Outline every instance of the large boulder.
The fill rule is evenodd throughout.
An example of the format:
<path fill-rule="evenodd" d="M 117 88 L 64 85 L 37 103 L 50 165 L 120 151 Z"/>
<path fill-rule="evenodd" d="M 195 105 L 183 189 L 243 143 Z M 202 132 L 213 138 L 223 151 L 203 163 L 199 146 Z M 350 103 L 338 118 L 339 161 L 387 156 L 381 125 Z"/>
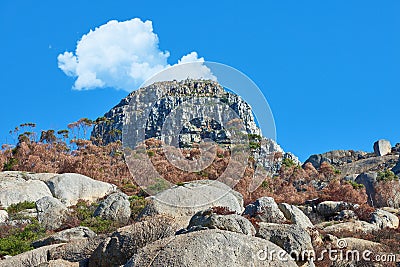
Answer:
<path fill-rule="evenodd" d="M 104 219 L 111 220 L 123 224 L 129 223 L 128 222 L 131 214 L 130 203 L 126 194 L 117 192 L 119 193 L 114 193 L 108 196 L 105 200 L 101 201 L 94 213 L 94 216 L 97 217 L 98 216 Z"/>
<path fill-rule="evenodd" d="M 370 172 L 366 173 L 363 173 L 357 176 L 355 180 L 356 183 L 364 185 L 366 192 L 368 196 L 368 203 L 371 205 L 375 205 L 376 201 L 376 193 L 375 186 L 377 179 L 377 172 Z"/>
<path fill-rule="evenodd" d="M 77 227 L 64 230 L 44 238 L 36 241 L 32 243 L 33 247 L 37 248 L 43 246 L 51 245 L 52 244 L 67 243 L 73 240 L 80 240 L 86 238 L 91 238 L 97 235 L 91 230 L 89 228 L 80 226 L 81 227 Z"/>
<path fill-rule="evenodd" d="M 68 211 L 67 207 L 56 198 L 50 196 L 46 196 L 36 201 L 36 207 L 38 220 L 46 229 L 50 230 L 54 230 L 60 228 L 67 218 L 67 211 Z"/>
<path fill-rule="evenodd" d="M 297 225 L 304 229 L 314 228 L 314 226 L 308 217 L 297 207 L 296 206 L 285 203 L 281 203 L 277 206 L 282 212 L 288 221 L 292 222 L 292 223 Z"/>
<path fill-rule="evenodd" d="M 71 240 L 67 243 L 61 246 L 51 249 L 48 254 L 48 259 L 53 260 L 62 259 L 71 262 L 79 262 L 81 266 L 88 266 L 89 259 L 95 250 L 99 245 L 106 237 L 103 235 L 97 235 L 90 238 L 80 238 Z"/>
<path fill-rule="evenodd" d="M 276 223 L 282 223 L 286 222 L 286 218 L 282 212 L 278 207 L 278 206 L 273 198 L 269 197 L 263 197 L 258 199 L 254 202 L 246 206 L 245 210 L 243 214 L 248 215 L 257 219 L 263 222 Z"/>
<path fill-rule="evenodd" d="M 22 253 L 4 260 L 0 260 L 0 267 L 18 267 L 37 266 L 48 261 L 48 252 L 52 249 L 56 248 L 57 247 L 62 245 L 60 244 L 56 244 L 54 245 L 46 246 Z"/>
<path fill-rule="evenodd" d="M 119 266 L 125 264 L 139 248 L 143 247 L 148 244 L 157 240 L 174 235 L 178 228 L 173 219 L 165 216 L 156 216 L 150 218 L 146 221 L 136 223 L 119 229 L 101 243 L 92 254 L 89 261 L 89 267 L 106 267 Z"/>
<path fill-rule="evenodd" d="M 277 245 L 283 249 L 292 256 L 305 255 L 309 256 L 309 252 L 313 251 L 312 241 L 310 235 L 302 228 L 297 225 L 282 224 L 268 223 L 259 223 L 259 228 L 257 232 L 256 236 L 267 240 Z M 306 260 L 305 258 L 300 260 Z"/>
<path fill-rule="evenodd" d="M 0 175 L 0 205 L 4 208 L 8 208 L 11 204 L 15 204 L 26 201 L 34 202 L 43 197 L 48 196 L 52 196 L 51 192 L 45 183 L 39 180 L 29 180 L 23 173 L 17 172 L 2 172 Z"/>
<path fill-rule="evenodd" d="M 159 240 L 146 246 L 139 250 L 130 261 L 125 264 L 125 267 L 146 266 L 150 267 L 155 266 L 185 267 L 210 266 L 223 267 L 227 266 L 234 267 L 251 266 L 256 267 L 263 266 L 276 267 L 280 266 L 291 267 L 297 267 L 296 263 L 280 248 L 271 242 L 258 238 L 237 233 L 219 230 L 214 230 L 200 231 Z"/>
<path fill-rule="evenodd" d="M 321 229 L 326 233 L 328 234 L 339 235 L 344 232 L 348 232 L 356 234 L 356 233 L 360 234 L 364 234 L 371 233 L 379 229 L 377 225 L 373 224 L 363 221 L 356 220 L 354 221 L 345 222 L 339 223 L 325 222 L 318 225 L 317 227 Z"/>
<path fill-rule="evenodd" d="M 141 218 L 158 214 L 165 214 L 173 217 L 182 228 L 187 226 L 191 218 L 196 212 L 217 206 L 225 207 L 232 211 L 239 213 L 243 213 L 243 198 L 241 194 L 233 190 L 228 186 L 218 181 L 204 180 L 199 180 L 186 183 L 180 186 L 175 186 L 148 198 L 148 203 L 138 218 Z"/>
<path fill-rule="evenodd" d="M 347 209 L 352 208 L 353 205 L 352 204 L 341 201 L 323 201 L 317 205 L 317 210 L 320 215 L 326 217 L 324 218 L 328 218 L 338 214 L 341 211 Z"/>
<path fill-rule="evenodd" d="M 373 146 L 374 152 L 377 156 L 384 156 L 391 153 L 392 149 L 391 143 L 387 140 L 379 140 L 375 142 Z"/>
<path fill-rule="evenodd" d="M 102 198 L 116 191 L 116 186 L 111 184 L 95 180 L 83 175 L 71 173 L 67 173 L 58 175 L 50 179 L 46 182 L 53 196 L 59 199 L 68 206 L 75 205 L 79 199 L 86 200 L 92 202 L 100 198 Z"/>
<path fill-rule="evenodd" d="M 399 225 L 399 218 L 395 215 L 389 212 L 385 211 L 381 209 L 378 209 L 372 214 L 371 223 L 376 225 L 380 228 L 382 229 L 385 228 L 390 228 L 397 229 Z"/>
<path fill-rule="evenodd" d="M 189 232 L 192 227 L 199 227 L 199 226 L 211 229 L 219 229 L 234 232 L 241 233 L 247 235 L 255 235 L 256 231 L 254 227 L 250 221 L 243 217 L 237 214 L 233 214 L 221 215 L 214 213 L 211 209 L 207 209 L 209 210 L 199 212 L 194 215 L 190 221 L 188 228 Z"/>

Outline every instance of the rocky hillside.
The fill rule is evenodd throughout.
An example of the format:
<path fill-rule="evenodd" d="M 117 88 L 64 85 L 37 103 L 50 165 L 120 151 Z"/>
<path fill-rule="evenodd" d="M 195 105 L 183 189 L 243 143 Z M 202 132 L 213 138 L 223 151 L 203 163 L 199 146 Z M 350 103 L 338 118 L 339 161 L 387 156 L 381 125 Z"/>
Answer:
<path fill-rule="evenodd" d="M 321 154 L 312 155 L 306 161 L 304 165 L 309 164 L 318 169 L 324 163 L 328 163 L 336 169 L 339 174 L 339 178 L 348 181 L 352 183 L 361 184 L 365 187 L 369 204 L 373 206 L 383 206 L 388 205 L 396 208 L 400 208 L 400 195 L 398 183 L 398 177 L 400 177 L 400 163 L 399 159 L 400 151 L 400 143 L 393 147 L 388 140 L 380 140 L 374 143 L 373 148 L 374 152 L 370 153 L 361 151 L 345 150 L 336 150 Z"/>

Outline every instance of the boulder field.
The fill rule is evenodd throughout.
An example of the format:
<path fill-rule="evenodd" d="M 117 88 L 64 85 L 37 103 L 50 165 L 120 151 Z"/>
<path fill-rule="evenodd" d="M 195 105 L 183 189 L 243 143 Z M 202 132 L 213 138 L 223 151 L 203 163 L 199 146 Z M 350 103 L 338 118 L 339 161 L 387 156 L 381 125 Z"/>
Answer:
<path fill-rule="evenodd" d="M 153 196 L 147 198 L 145 206 L 136 219 L 129 218 L 130 212 L 128 197 L 113 185 L 95 180 L 79 174 L 38 174 L 18 172 L 2 172 L 0 176 L 0 204 L 5 207 L 25 201 L 33 201 L 36 205 L 36 211 L 32 211 L 31 216 L 35 216 L 40 224 L 53 233 L 32 242 L 33 250 L 0 260 L 0 266 L 87 266 L 91 267 L 136 266 L 315 266 L 314 259 L 309 252 L 317 250 L 319 245 L 330 241 L 334 246 L 343 231 L 352 232 L 363 231 L 367 234 L 382 229 L 397 229 L 399 225 L 396 209 L 382 208 L 375 211 L 368 222 L 359 220 L 353 211 L 358 206 L 351 203 L 336 201 L 324 201 L 317 204 L 310 210 L 303 206 L 290 205 L 286 203 L 276 203 L 272 197 L 262 197 L 244 207 L 242 194 L 217 181 L 205 180 L 188 182 L 174 186 Z M 93 215 L 125 225 L 109 233 L 97 234 L 87 227 L 83 226 L 60 229 L 63 220 L 68 220 L 68 210 L 81 199 L 96 203 Z M 353 247 L 373 246 L 381 250 L 381 244 L 357 238 L 349 237 L 345 241 Z M 6 210 L 1 210 L 0 225 L 12 225 L 14 219 L 8 216 Z M 314 224 L 310 218 L 319 217 L 322 222 Z M 292 256 L 304 255 L 308 255 L 300 258 Z"/>

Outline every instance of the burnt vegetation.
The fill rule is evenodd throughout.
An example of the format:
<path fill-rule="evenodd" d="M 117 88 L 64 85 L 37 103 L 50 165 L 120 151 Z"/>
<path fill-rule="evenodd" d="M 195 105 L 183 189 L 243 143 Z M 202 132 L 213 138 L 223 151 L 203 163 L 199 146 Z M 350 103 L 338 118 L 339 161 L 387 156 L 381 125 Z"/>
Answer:
<path fill-rule="evenodd" d="M 112 183 L 118 186 L 121 190 L 129 195 L 144 194 L 135 182 L 126 164 L 121 142 L 117 141 L 103 145 L 101 140 L 88 139 L 87 135 L 90 131 L 92 126 L 102 122 L 101 118 L 94 121 L 84 118 L 68 125 L 67 129 L 41 131 L 40 136 L 35 133 L 35 123 L 28 123 L 22 124 L 10 132 L 16 141 L 15 145 L 3 144 L 0 156 L 0 165 L 3 171 L 20 171 L 40 173 L 79 173 L 101 181 Z M 368 201 L 364 187 L 340 180 L 340 173 L 327 163 L 323 163 L 319 169 L 315 169 L 310 163 L 302 167 L 296 164 L 290 159 L 283 159 L 279 173 L 273 177 L 265 176 L 259 184 L 256 190 L 250 190 L 255 170 L 255 159 L 250 157 L 247 164 L 244 168 L 244 176 L 238 181 L 226 177 L 225 183 L 232 186 L 244 196 L 245 204 L 249 203 L 263 196 L 273 197 L 278 202 L 285 202 L 291 204 L 303 204 L 307 199 L 319 198 L 323 200 L 335 200 L 346 201 L 359 204 L 364 204 Z M 182 185 L 187 181 L 208 179 L 213 180 L 218 178 L 226 171 L 231 159 L 231 149 L 221 146 L 217 147 L 212 163 L 205 169 L 198 172 L 188 172 L 180 169 L 170 163 L 166 157 L 161 141 L 152 138 L 147 140 L 134 151 L 136 157 L 148 156 L 156 170 L 169 182 L 176 185 Z M 178 149 L 174 153 L 182 153 L 189 161 L 200 157 L 201 151 L 195 144 L 192 148 Z M 384 173 L 381 192 L 387 194 L 386 187 L 391 185 L 394 180 L 391 175 Z M 381 200 L 382 204 L 390 201 L 390 197 L 382 194 Z M 281 153 L 277 152 L 272 159 L 276 161 L 282 157 Z M 258 136 L 253 136 L 252 141 L 258 141 Z M 147 174 L 138 172 L 133 175 L 145 175 Z M 322 182 L 323 186 L 319 186 Z"/>

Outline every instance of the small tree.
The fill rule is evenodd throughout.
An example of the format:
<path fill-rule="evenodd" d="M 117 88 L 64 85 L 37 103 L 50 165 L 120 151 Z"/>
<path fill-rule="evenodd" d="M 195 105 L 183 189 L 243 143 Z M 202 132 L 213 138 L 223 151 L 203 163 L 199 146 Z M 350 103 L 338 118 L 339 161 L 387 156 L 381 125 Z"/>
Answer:
<path fill-rule="evenodd" d="M 66 141 L 69 137 L 69 130 L 65 129 L 61 130 L 60 130 L 56 133 L 62 138 L 65 143 Z"/>
<path fill-rule="evenodd" d="M 20 124 L 20 129 L 24 129 L 25 130 L 24 135 L 25 135 L 30 139 L 28 140 L 32 142 L 36 141 L 36 134 L 35 132 L 36 124 L 31 122 L 26 123 Z"/>
<path fill-rule="evenodd" d="M 45 142 L 49 144 L 51 144 L 57 141 L 57 139 L 55 135 L 55 131 L 53 130 L 48 130 L 46 131 L 42 131 L 41 134 L 40 138 L 40 142 Z"/>
<path fill-rule="evenodd" d="M 89 129 L 89 128 L 93 126 L 94 122 L 91 120 L 87 118 L 82 118 L 78 120 L 78 126 L 82 128 L 84 136 L 84 138 L 86 138 L 87 132 Z"/>

